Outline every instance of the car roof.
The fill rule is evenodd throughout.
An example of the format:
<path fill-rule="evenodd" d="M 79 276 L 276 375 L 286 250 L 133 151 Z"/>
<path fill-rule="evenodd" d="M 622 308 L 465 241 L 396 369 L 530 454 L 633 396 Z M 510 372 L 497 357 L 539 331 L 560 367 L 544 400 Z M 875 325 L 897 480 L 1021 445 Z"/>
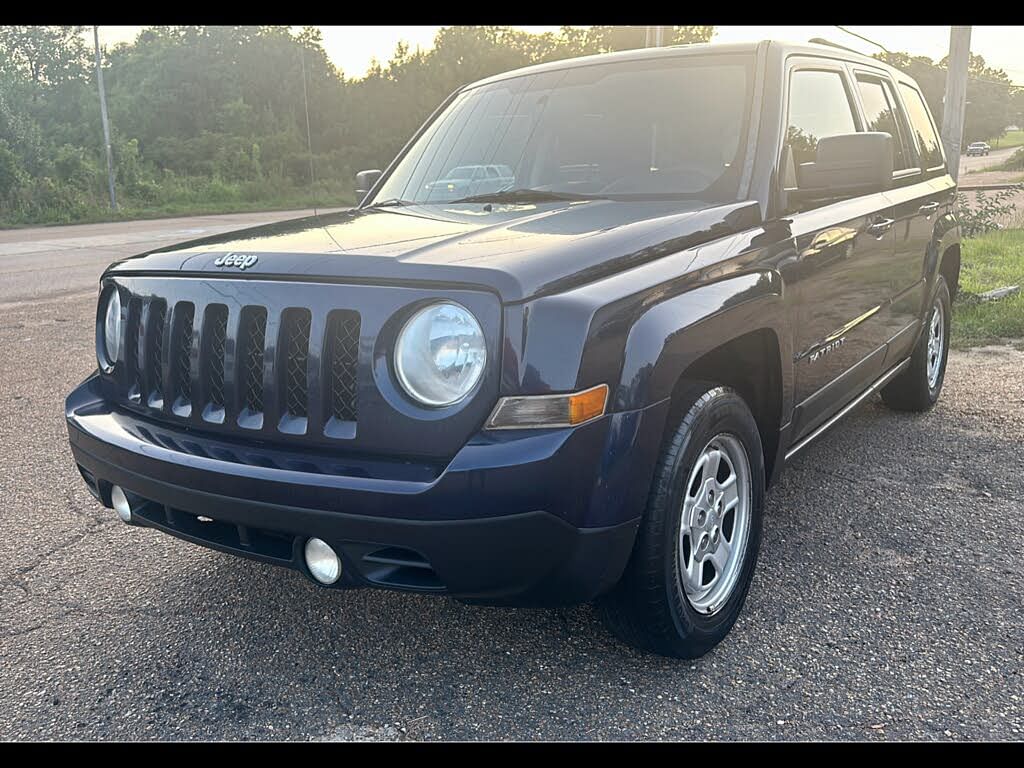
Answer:
<path fill-rule="evenodd" d="M 754 54 L 762 48 L 777 56 L 803 55 L 829 58 L 858 63 L 886 70 L 892 74 L 913 82 L 908 75 L 884 62 L 842 47 L 815 43 L 796 43 L 787 41 L 766 39 L 761 41 L 737 43 L 701 43 L 636 49 L 577 57 L 528 66 L 502 73 L 467 84 L 463 89 L 469 89 L 515 77 L 538 74 L 572 68 L 616 62 L 639 61 L 700 55 Z"/>

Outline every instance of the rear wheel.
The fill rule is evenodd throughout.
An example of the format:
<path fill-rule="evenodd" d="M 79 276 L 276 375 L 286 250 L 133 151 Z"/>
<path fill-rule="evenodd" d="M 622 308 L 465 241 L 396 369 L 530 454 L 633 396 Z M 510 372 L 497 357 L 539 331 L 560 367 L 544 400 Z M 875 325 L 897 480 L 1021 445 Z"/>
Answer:
<path fill-rule="evenodd" d="M 620 583 L 597 604 L 608 629 L 630 645 L 667 656 L 689 658 L 701 656 L 722 640 L 735 622 L 749 589 L 760 543 L 764 487 L 764 467 L 759 431 L 749 408 L 738 394 L 725 387 L 697 383 L 685 394 L 675 422 L 662 449 L 646 511 L 629 564 Z"/>
<path fill-rule="evenodd" d="M 937 401 L 942 388 L 948 354 L 951 320 L 951 305 L 949 291 L 944 276 L 938 275 L 932 302 L 920 339 L 912 354 L 909 366 L 898 376 L 881 390 L 882 397 L 887 406 L 896 410 L 920 412 L 930 410 Z"/>

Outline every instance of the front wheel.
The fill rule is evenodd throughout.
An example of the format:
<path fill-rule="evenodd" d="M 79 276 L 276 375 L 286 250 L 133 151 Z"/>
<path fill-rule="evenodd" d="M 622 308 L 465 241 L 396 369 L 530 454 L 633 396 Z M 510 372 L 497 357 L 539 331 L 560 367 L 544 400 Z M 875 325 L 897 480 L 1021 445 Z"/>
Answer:
<path fill-rule="evenodd" d="M 925 326 L 907 368 L 882 389 L 881 396 L 886 405 L 896 410 L 922 412 L 931 409 L 937 401 L 943 385 L 948 354 L 951 325 L 951 304 L 949 291 L 944 276 L 938 275 L 931 305 L 926 317 Z"/>
<path fill-rule="evenodd" d="M 646 510 L 630 560 L 620 583 L 597 604 L 606 626 L 623 641 L 638 648 L 672 657 L 694 658 L 705 654 L 725 637 L 736 620 L 748 592 L 760 544 L 765 481 L 762 448 L 756 423 L 744 400 L 730 388 L 697 383 L 684 396 L 658 462 Z"/>

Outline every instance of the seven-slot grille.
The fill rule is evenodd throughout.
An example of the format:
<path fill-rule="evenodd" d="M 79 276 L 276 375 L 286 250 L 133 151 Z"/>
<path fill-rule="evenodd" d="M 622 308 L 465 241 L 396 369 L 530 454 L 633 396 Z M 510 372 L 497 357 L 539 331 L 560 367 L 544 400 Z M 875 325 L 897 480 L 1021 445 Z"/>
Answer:
<path fill-rule="evenodd" d="M 170 302 L 160 298 L 133 297 L 128 303 L 124 383 L 127 403 L 209 424 L 233 424 L 253 430 L 272 429 L 294 435 L 321 434 L 333 437 L 352 436 L 357 413 L 357 373 L 360 315 L 352 310 L 332 310 L 321 320 L 323 331 L 312 337 L 315 317 L 307 307 L 288 307 L 270 317 L 266 306 L 231 307 L 215 302 L 202 307 L 187 301 Z"/>

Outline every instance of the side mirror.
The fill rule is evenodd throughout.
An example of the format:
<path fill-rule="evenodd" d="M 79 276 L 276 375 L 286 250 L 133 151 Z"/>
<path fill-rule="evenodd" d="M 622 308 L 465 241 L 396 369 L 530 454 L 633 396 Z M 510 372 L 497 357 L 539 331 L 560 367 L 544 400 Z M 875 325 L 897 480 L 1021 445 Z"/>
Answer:
<path fill-rule="evenodd" d="M 366 170 L 361 171 L 356 174 L 355 194 L 359 203 L 363 201 L 368 193 L 376 183 L 383 172 L 378 169 Z"/>
<path fill-rule="evenodd" d="M 815 162 L 800 164 L 796 169 L 797 190 L 788 190 L 789 197 L 804 200 L 811 199 L 838 198 L 869 194 L 890 189 L 892 185 L 893 163 L 893 140 L 888 132 L 860 132 L 824 137 L 817 141 Z"/>

